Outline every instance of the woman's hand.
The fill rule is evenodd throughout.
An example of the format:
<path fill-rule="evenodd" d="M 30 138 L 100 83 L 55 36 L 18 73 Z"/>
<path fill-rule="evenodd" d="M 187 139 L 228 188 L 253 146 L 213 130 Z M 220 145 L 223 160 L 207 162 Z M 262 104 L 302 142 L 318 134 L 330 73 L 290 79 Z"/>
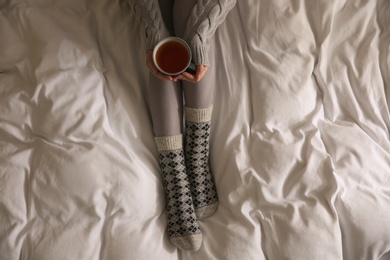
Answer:
<path fill-rule="evenodd" d="M 178 77 L 176 76 L 170 76 L 162 73 L 158 70 L 154 64 L 153 59 L 153 51 L 152 49 L 148 49 L 146 53 L 146 64 L 148 67 L 151 73 L 155 75 L 157 77 L 164 80 L 177 81 Z"/>
<path fill-rule="evenodd" d="M 192 74 L 188 72 L 183 72 L 182 74 L 178 75 L 177 79 L 184 80 L 193 83 L 199 82 L 204 76 L 206 73 L 208 69 L 208 67 L 204 65 L 197 65 L 196 72 L 196 74 Z"/>

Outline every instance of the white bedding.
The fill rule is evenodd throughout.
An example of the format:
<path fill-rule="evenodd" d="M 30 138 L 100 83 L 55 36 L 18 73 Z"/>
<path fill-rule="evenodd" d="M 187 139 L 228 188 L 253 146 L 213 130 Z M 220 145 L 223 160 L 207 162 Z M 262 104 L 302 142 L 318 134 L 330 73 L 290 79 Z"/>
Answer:
<path fill-rule="evenodd" d="M 384 0 L 240 0 L 217 31 L 213 41 L 216 51 L 217 77 L 211 140 L 211 163 L 221 204 L 215 215 L 200 222 L 204 238 L 202 248 L 196 253 L 180 252 L 169 242 L 166 232 L 165 200 L 153 137 L 147 98 L 147 70 L 144 64 L 144 34 L 125 1 L 37 0 L 0 0 L 0 260 L 116 259 L 232 259 L 390 259 L 390 19 L 390 1 Z"/>

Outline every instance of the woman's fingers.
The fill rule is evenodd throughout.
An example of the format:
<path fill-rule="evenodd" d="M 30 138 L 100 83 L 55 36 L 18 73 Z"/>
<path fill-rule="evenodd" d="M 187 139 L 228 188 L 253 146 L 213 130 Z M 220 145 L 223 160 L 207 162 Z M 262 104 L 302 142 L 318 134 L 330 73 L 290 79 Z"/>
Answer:
<path fill-rule="evenodd" d="M 196 82 L 196 75 L 194 74 L 188 73 L 190 72 L 184 72 L 178 76 L 178 79 L 188 81 L 194 83 Z"/>
<path fill-rule="evenodd" d="M 204 65 L 198 65 L 197 68 L 196 74 L 192 74 L 187 72 L 184 72 L 178 76 L 178 79 L 187 81 L 193 83 L 199 82 L 204 76 L 206 73 L 208 69 L 208 67 Z"/>

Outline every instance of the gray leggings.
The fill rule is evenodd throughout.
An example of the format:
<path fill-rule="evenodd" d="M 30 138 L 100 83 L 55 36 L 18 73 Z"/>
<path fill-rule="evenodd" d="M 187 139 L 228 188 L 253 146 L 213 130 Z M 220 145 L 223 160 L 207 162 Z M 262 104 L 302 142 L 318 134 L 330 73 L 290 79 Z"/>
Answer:
<path fill-rule="evenodd" d="M 207 108 L 211 106 L 213 101 L 215 78 L 213 59 L 210 58 L 210 66 L 204 78 L 198 83 L 192 83 L 185 81 L 172 82 L 167 80 L 161 80 L 150 73 L 149 78 L 149 99 L 153 125 L 154 133 L 157 137 L 178 135 L 183 132 L 183 105 L 192 108 Z M 190 15 L 191 11 L 197 0 L 159 0 L 160 7 L 163 17 L 165 23 L 172 36 L 182 37 L 186 27 L 187 19 Z M 213 56 L 213 46 L 211 46 L 208 55 Z"/>

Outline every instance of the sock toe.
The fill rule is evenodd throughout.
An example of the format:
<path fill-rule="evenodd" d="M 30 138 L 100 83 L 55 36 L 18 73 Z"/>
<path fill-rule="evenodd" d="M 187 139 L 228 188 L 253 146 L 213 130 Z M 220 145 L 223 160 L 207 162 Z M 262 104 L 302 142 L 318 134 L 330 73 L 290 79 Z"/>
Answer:
<path fill-rule="evenodd" d="M 188 235 L 187 236 L 173 237 L 170 239 L 172 243 L 176 245 L 179 249 L 187 251 L 191 251 L 194 252 L 199 250 L 201 246 L 202 242 L 202 234 L 200 233 L 196 234 Z"/>
<path fill-rule="evenodd" d="M 216 211 L 218 206 L 218 202 L 216 202 L 214 203 L 200 208 L 196 208 L 195 210 L 195 213 L 198 219 L 203 219 L 212 216 L 215 212 Z"/>

